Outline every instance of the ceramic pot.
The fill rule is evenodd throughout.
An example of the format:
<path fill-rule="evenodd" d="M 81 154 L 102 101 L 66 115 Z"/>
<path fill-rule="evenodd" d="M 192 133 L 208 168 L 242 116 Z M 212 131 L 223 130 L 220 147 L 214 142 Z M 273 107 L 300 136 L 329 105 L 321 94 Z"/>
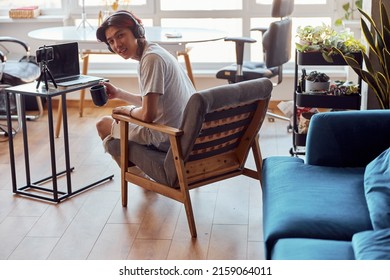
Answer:
<path fill-rule="evenodd" d="M 307 80 L 305 80 L 305 90 L 306 92 L 319 91 L 328 91 L 330 87 L 330 81 L 326 82 L 315 82 Z"/>

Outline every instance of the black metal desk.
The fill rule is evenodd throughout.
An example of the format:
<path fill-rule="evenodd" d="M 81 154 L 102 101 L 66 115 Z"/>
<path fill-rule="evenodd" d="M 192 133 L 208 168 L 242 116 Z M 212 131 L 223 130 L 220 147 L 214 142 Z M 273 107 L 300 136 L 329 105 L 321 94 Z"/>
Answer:
<path fill-rule="evenodd" d="M 14 146 L 13 137 L 9 137 L 9 145 L 10 161 L 13 193 L 53 202 L 57 203 L 108 180 L 112 179 L 114 175 L 108 176 L 86 186 L 73 190 L 71 178 L 71 173 L 74 169 L 70 163 L 70 157 L 67 114 L 66 97 L 67 93 L 83 89 L 91 86 L 94 84 L 87 84 L 71 87 L 64 89 L 51 89 L 47 90 L 43 87 L 36 90 L 36 83 L 32 83 L 6 88 L 6 101 L 7 115 L 8 135 L 12 135 L 11 117 L 10 110 L 10 93 L 20 94 L 21 108 L 24 108 L 25 97 L 26 95 L 46 97 L 48 109 L 48 122 L 51 164 L 51 176 L 42 179 L 35 182 L 31 182 L 30 165 L 28 143 L 28 139 L 25 110 L 20 110 L 21 118 L 21 127 L 23 135 L 23 142 L 25 166 L 26 186 L 18 186 L 16 172 Z M 62 103 L 62 113 L 64 140 L 65 170 L 57 173 L 55 143 L 53 119 L 53 113 L 52 98 L 56 96 L 60 96 Z M 58 188 L 57 176 L 66 176 L 66 191 L 60 191 Z M 52 188 L 45 187 L 39 184 L 52 180 Z"/>

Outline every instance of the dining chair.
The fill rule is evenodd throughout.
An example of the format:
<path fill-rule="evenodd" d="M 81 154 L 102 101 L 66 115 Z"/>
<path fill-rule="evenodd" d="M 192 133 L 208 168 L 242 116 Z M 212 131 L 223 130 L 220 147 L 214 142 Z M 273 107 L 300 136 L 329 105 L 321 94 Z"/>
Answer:
<path fill-rule="evenodd" d="M 265 77 L 270 79 L 276 77 L 277 79 L 275 86 L 281 83 L 283 79 L 283 65 L 289 61 L 291 57 L 292 25 L 292 21 L 290 17 L 294 8 L 294 0 L 273 0 L 272 5 L 271 16 L 279 19 L 270 23 L 269 28 L 252 28 L 251 31 L 260 31 L 262 36 L 263 56 L 264 61 L 260 62 L 254 61 L 244 61 L 244 48 L 246 43 L 255 43 L 257 40 L 247 37 L 227 37 L 224 41 L 234 42 L 236 50 L 236 63 L 222 68 L 217 72 L 216 77 L 219 79 L 224 79 L 231 83 L 235 83 L 243 81 Z M 289 121 L 289 118 L 268 112 L 269 116 Z"/>
<path fill-rule="evenodd" d="M 0 82 L 2 79 L 3 72 L 5 67 L 6 57 L 2 51 L 0 49 L 0 58 L 1 62 L 0 71 Z"/>
<path fill-rule="evenodd" d="M 30 55 L 30 46 L 24 41 L 14 37 L 4 36 L 0 36 L 0 48 L 3 57 L 2 61 L 0 81 L 0 85 L 4 88 L 11 86 L 16 86 L 22 84 L 34 82 L 40 75 L 40 68 L 35 60 L 35 56 Z M 31 120 L 39 118 L 43 113 L 43 106 L 41 98 L 37 97 L 29 96 L 25 100 L 25 107 L 20 109 L 35 111 L 39 111 L 39 113 L 35 115 L 27 115 L 26 117 Z M 18 98 L 12 95 L 10 97 L 11 103 L 12 119 L 17 118 L 17 106 Z M 0 118 L 5 118 L 5 95 L 0 95 Z"/>
<path fill-rule="evenodd" d="M 0 68 L 0 82 L 2 79 L 3 71 L 5 67 L 6 56 L 4 54 L 0 49 L 0 59 L 1 63 Z M 0 99 L 3 98 L 3 94 L 5 94 L 4 88 L 7 87 L 1 84 L 0 85 Z M 2 126 L 0 124 L 0 135 L 7 135 L 7 133 L 6 129 Z M 0 104 L 0 108 L 2 105 L 3 104 Z"/>
<path fill-rule="evenodd" d="M 180 50 L 177 54 L 178 58 L 179 56 L 183 56 L 186 68 L 187 74 L 193 85 L 195 88 L 195 81 L 192 69 L 192 67 L 190 59 L 189 52 L 190 52 L 192 48 L 190 47 L 186 47 L 185 50 L 181 51 Z"/>
<path fill-rule="evenodd" d="M 187 104 L 184 111 L 181 126 L 177 128 L 151 123 L 146 123 L 121 114 L 113 114 L 113 118 L 120 122 L 120 139 L 108 140 L 108 151 L 121 167 L 121 185 L 122 205 L 126 208 L 128 199 L 128 182 L 183 203 L 186 213 L 191 236 L 195 238 L 197 234 L 190 196 L 190 190 L 240 175 L 245 175 L 260 181 L 262 161 L 259 142 L 259 131 L 264 120 L 273 87 L 271 81 L 266 78 L 262 78 L 235 84 L 228 84 L 200 91 L 192 95 Z M 135 143 L 128 140 L 128 126 L 129 122 L 168 134 L 170 141 L 170 149 L 166 152 Z M 256 168 L 255 170 L 248 168 L 246 163 L 250 150 L 252 151 Z M 139 169 L 145 173 L 140 174 Z"/>

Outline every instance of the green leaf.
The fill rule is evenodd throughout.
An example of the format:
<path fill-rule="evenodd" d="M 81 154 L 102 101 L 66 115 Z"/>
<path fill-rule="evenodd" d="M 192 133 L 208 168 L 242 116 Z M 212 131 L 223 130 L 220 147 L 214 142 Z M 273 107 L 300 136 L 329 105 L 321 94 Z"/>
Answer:
<path fill-rule="evenodd" d="M 382 48 L 378 46 L 377 47 L 376 41 L 373 35 L 370 31 L 366 23 L 363 19 L 361 19 L 361 23 L 362 31 L 368 44 L 378 57 L 381 57 L 381 55 L 380 51 Z"/>
<path fill-rule="evenodd" d="M 347 12 L 348 12 L 348 11 L 350 7 L 350 3 L 348 2 L 343 5 L 342 6 L 343 10 Z"/>
<path fill-rule="evenodd" d="M 390 21 L 388 15 L 388 14 L 382 1 L 381 3 L 381 7 L 380 11 L 381 21 L 382 30 L 381 34 L 383 38 L 384 44 L 388 49 L 390 46 Z"/>
<path fill-rule="evenodd" d="M 342 19 L 340 18 L 336 20 L 334 24 L 336 25 L 334 26 L 341 26 L 342 24 Z"/>
<path fill-rule="evenodd" d="M 387 70 L 386 74 L 388 79 L 390 79 L 390 51 L 388 49 L 384 49 L 383 51 L 384 59 L 384 67 L 383 67 L 385 71 Z"/>
<path fill-rule="evenodd" d="M 358 9 L 360 13 L 361 13 L 363 17 L 367 19 L 370 23 L 370 24 L 375 25 L 375 24 L 371 17 L 363 10 L 359 8 L 360 9 Z"/>
<path fill-rule="evenodd" d="M 388 16 L 387 11 L 385 7 L 383 2 L 381 2 L 381 10 L 380 8 L 381 22 L 382 30 L 386 29 L 389 30 L 390 28 L 390 21 Z"/>
<path fill-rule="evenodd" d="M 375 45 L 376 46 L 376 50 L 375 51 L 379 57 L 380 55 L 380 51 L 378 55 L 378 50 L 381 50 L 384 46 L 385 44 L 383 39 L 381 30 L 379 30 L 372 18 L 366 13 L 363 10 L 359 9 L 360 12 L 363 16 L 365 18 L 370 22 L 371 26 L 373 29 L 372 33 L 363 18 L 361 18 L 361 25 L 362 29 L 367 41 L 368 41 L 369 45 L 375 49 Z M 376 41 L 377 45 L 375 43 Z"/>
<path fill-rule="evenodd" d="M 333 57 L 332 59 L 331 55 L 329 55 L 324 52 L 322 52 L 322 56 L 326 62 L 327 61 L 329 63 L 333 63 Z"/>
<path fill-rule="evenodd" d="M 355 3 L 356 7 L 361 9 L 362 7 L 362 1 L 364 0 L 356 0 Z"/>
<path fill-rule="evenodd" d="M 390 47 L 390 28 L 385 27 L 383 31 L 383 38 L 386 48 L 389 49 Z"/>
<path fill-rule="evenodd" d="M 385 108 L 385 103 L 383 99 L 381 89 L 378 85 L 377 81 L 373 75 L 367 71 L 361 70 L 362 74 L 362 78 L 369 86 L 374 92 L 382 108 Z"/>
<path fill-rule="evenodd" d="M 385 76 L 380 72 L 376 72 L 375 76 L 378 86 L 381 90 L 381 97 L 384 101 L 386 98 L 386 94 L 388 86 L 388 82 Z"/>
<path fill-rule="evenodd" d="M 366 53 L 363 53 L 363 57 L 365 65 L 366 65 L 367 71 L 371 73 L 375 73 L 375 71 L 371 62 L 371 60 L 367 55 Z"/>

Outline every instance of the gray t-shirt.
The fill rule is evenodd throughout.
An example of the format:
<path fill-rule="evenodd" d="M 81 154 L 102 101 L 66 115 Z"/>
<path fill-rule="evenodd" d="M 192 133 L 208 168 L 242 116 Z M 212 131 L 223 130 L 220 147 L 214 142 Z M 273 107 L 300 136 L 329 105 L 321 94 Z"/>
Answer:
<path fill-rule="evenodd" d="M 150 93 L 155 93 L 160 94 L 158 108 L 157 116 L 154 122 L 178 128 L 181 122 L 183 111 L 187 103 L 189 98 L 195 91 L 195 89 L 183 68 L 178 62 L 177 59 L 166 50 L 154 43 L 147 42 L 138 66 L 139 82 L 141 95 L 144 96 Z M 150 130 L 146 128 L 142 128 L 136 133 L 141 133 L 144 141 L 149 145 L 153 145 L 159 149 L 166 150 L 169 148 L 169 140 L 167 135 L 162 133 Z"/>

